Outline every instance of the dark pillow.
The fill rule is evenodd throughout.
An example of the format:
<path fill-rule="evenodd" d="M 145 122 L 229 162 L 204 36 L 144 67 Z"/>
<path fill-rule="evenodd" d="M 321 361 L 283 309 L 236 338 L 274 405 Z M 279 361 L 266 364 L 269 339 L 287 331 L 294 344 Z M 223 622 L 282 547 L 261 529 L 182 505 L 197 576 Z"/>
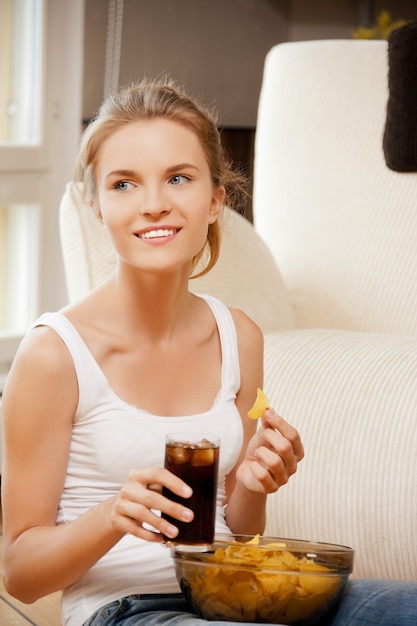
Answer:
<path fill-rule="evenodd" d="M 388 41 L 388 82 L 389 94 L 387 106 L 387 115 L 383 139 L 383 147 L 386 164 L 390 169 L 400 172 L 417 171 L 417 22 L 412 22 L 393 31 Z"/>

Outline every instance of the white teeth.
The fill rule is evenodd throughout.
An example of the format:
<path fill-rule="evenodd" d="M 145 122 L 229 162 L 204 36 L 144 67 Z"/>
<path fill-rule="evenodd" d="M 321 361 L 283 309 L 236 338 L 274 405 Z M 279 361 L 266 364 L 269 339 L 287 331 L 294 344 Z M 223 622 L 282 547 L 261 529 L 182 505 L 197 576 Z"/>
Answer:
<path fill-rule="evenodd" d="M 159 229 L 157 230 L 147 231 L 147 232 L 139 234 L 139 237 L 147 239 L 161 237 L 165 237 L 172 236 L 176 231 L 172 229 Z"/>

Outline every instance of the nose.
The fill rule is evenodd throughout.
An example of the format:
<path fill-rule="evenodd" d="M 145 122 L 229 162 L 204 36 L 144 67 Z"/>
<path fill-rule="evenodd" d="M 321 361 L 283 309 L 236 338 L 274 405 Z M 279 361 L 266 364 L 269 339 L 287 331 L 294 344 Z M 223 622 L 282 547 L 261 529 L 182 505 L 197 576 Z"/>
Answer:
<path fill-rule="evenodd" d="M 168 195 L 159 185 L 154 185 L 144 188 L 143 193 L 141 196 L 139 211 L 142 215 L 155 218 L 169 214 L 172 210 Z"/>

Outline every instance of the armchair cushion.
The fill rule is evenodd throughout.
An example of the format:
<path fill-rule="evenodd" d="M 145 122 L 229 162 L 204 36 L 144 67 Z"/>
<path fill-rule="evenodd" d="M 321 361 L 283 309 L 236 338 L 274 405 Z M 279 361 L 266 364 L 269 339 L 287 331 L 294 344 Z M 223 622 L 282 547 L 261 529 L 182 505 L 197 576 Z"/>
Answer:
<path fill-rule="evenodd" d="M 190 280 L 190 288 L 193 292 L 208 293 L 220 299 L 229 306 L 240 308 L 248 315 L 266 332 L 295 328 L 295 319 L 289 296 L 280 272 L 272 255 L 266 245 L 248 221 L 237 213 L 228 209 L 223 216 L 223 237 L 220 255 L 217 263 L 209 273 L 199 278 Z"/>
<path fill-rule="evenodd" d="M 417 536 L 416 531 L 417 509 L 417 412 L 417 337 L 371 334 L 347 331 L 313 329 L 275 333 L 266 337 L 265 389 L 275 409 L 299 430 L 305 445 L 305 456 L 291 482 L 268 499 L 268 533 L 276 536 L 306 538 L 349 545 L 355 549 L 354 575 L 360 577 L 375 577 L 417 580 Z"/>
<path fill-rule="evenodd" d="M 82 201 L 80 191 L 74 183 L 68 182 L 60 204 L 60 236 L 69 301 L 73 302 L 86 296 L 90 290 L 102 283 L 110 274 L 115 266 L 115 259 L 112 246 L 107 232 L 88 205 Z"/>

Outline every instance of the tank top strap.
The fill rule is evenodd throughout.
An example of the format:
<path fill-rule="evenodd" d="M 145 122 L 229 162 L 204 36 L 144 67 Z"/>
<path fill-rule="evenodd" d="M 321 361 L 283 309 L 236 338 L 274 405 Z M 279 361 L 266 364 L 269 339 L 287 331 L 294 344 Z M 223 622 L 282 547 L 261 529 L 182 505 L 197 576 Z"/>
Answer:
<path fill-rule="evenodd" d="M 206 301 L 214 316 L 217 324 L 220 340 L 222 356 L 222 395 L 235 397 L 240 387 L 240 368 L 236 327 L 231 313 L 228 307 L 220 300 L 210 295 L 204 294 L 197 294 Z"/>
<path fill-rule="evenodd" d="M 97 399 L 107 394 L 109 389 L 107 380 L 81 336 L 75 327 L 65 315 L 59 312 L 48 312 L 41 315 L 32 325 L 27 332 L 29 332 L 35 327 L 44 325 L 53 329 L 59 336 L 67 348 L 73 361 L 77 378 L 79 395 L 78 406 L 76 414 L 83 413 L 89 410 L 89 408 L 97 403 Z"/>

